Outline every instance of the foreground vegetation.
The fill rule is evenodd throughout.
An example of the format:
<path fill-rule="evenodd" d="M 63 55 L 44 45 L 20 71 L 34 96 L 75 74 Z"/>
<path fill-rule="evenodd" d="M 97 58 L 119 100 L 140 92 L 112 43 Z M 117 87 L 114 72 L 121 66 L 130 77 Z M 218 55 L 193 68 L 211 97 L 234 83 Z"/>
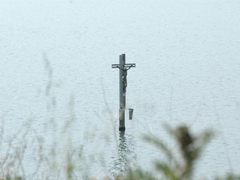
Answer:
<path fill-rule="evenodd" d="M 81 169 L 75 162 L 76 158 L 82 161 L 81 150 L 75 153 L 70 149 L 66 152 L 65 167 L 60 167 L 59 160 L 55 159 L 54 151 L 57 149 L 50 149 L 52 154 L 45 154 L 49 157 L 45 157 L 43 152 L 39 152 L 37 159 L 36 171 L 34 172 L 32 176 L 26 176 L 24 173 L 23 159 L 27 144 L 21 145 L 16 150 L 10 141 L 7 153 L 4 159 L 1 159 L 0 169 L 1 175 L 1 180 L 12 180 L 35 179 L 84 179 L 95 180 L 99 179 L 110 180 L 192 180 L 196 162 L 200 157 L 206 146 L 210 141 L 213 135 L 213 131 L 209 130 L 202 132 L 199 136 L 195 136 L 192 134 L 187 126 L 182 125 L 176 128 L 172 128 L 169 126 L 165 126 L 165 129 L 169 132 L 169 136 L 173 136 L 178 146 L 178 150 L 179 154 L 173 153 L 162 140 L 152 134 L 148 134 L 143 137 L 144 140 L 153 145 L 163 154 L 166 156 L 166 161 L 161 160 L 156 157 L 156 161 L 153 164 L 155 171 L 142 169 L 141 167 L 134 168 L 127 164 L 125 164 L 125 171 L 116 175 L 115 177 L 110 177 L 107 175 L 102 178 L 94 178 L 89 174 L 87 174 L 88 170 Z M 216 177 L 215 180 L 240 180 L 240 176 L 232 174 L 228 174 L 224 177 Z M 42 167 L 45 171 L 45 173 L 39 173 L 39 171 L 41 164 L 46 165 L 49 171 Z M 40 150 L 42 145 L 40 138 L 38 142 Z M 42 162 L 47 160 L 47 163 Z"/>
<path fill-rule="evenodd" d="M 163 143 L 163 141 L 153 135 L 145 135 L 144 140 L 152 144 L 158 148 L 162 153 L 164 153 L 167 158 L 166 162 L 159 160 L 155 160 L 154 166 L 157 172 L 152 173 L 148 171 L 141 169 L 133 169 L 129 168 L 128 172 L 124 175 L 120 175 L 117 179 L 122 180 L 140 180 L 138 179 L 147 180 L 190 180 L 194 179 L 193 175 L 194 169 L 196 162 L 201 156 L 202 152 L 211 139 L 213 135 L 213 130 L 207 130 L 203 132 L 197 137 L 193 136 L 190 132 L 188 126 L 182 125 L 173 130 L 170 126 L 166 126 L 166 130 L 168 131 L 171 136 L 173 136 L 177 143 L 179 152 L 181 154 L 181 158 L 177 157 L 176 154 L 172 153 L 171 149 L 168 149 L 166 144 Z M 216 180 L 240 180 L 240 176 L 235 175 L 230 173 L 223 177 L 219 177 L 213 178 Z"/>

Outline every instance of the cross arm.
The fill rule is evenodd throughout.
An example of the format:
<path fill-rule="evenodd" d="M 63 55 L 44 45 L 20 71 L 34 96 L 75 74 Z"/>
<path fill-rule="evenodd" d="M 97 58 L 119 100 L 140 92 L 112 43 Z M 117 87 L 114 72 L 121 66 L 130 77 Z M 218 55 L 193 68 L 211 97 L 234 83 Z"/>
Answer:
<path fill-rule="evenodd" d="M 136 67 L 136 64 L 134 63 L 128 63 L 130 64 L 125 64 L 125 67 L 129 68 L 134 67 Z"/>
<path fill-rule="evenodd" d="M 128 70 L 132 67 L 136 67 L 136 64 L 134 63 L 128 63 L 130 64 L 125 64 L 123 68 L 124 69 L 120 68 L 120 64 L 112 64 L 112 68 L 118 68 L 122 70 Z"/>
<path fill-rule="evenodd" d="M 120 64 L 112 64 L 112 68 L 120 68 Z"/>

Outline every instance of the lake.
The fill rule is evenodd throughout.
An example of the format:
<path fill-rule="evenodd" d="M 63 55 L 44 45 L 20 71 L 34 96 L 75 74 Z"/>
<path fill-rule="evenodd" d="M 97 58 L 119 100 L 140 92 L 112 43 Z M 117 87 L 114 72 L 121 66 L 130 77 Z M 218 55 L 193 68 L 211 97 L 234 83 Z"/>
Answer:
<path fill-rule="evenodd" d="M 31 175 L 39 168 L 36 177 L 46 178 L 43 172 L 54 179 L 54 175 L 49 172 L 49 167 L 55 167 L 54 162 L 64 169 L 69 158 L 64 155 L 72 149 L 81 153 L 80 158 L 82 163 L 79 168 L 97 177 L 106 175 L 113 176 L 124 168 L 125 161 L 118 162 L 120 154 L 132 157 L 135 163 L 147 169 L 152 167 L 152 163 L 158 156 L 161 160 L 163 156 L 156 148 L 142 141 L 142 134 L 154 133 L 174 150 L 176 146 L 172 137 L 167 134 L 162 125 L 167 124 L 174 127 L 183 123 L 189 126 L 193 134 L 197 134 L 208 128 L 214 129 L 217 133 L 198 162 L 194 176 L 209 178 L 229 172 L 240 173 L 239 168 L 240 154 L 238 150 L 240 142 L 240 87 L 239 83 L 240 71 L 240 35 L 240 1 L 192 0 L 175 1 L 171 0 L 150 1 L 136 0 L 129 2 L 125 0 L 70 0 L 49 1 L 43 0 L 24 0 L 20 3 L 15 0 L 2 0 L 0 8 L 0 79 L 1 97 L 0 110 L 1 127 L 4 131 L 0 154 L 4 159 L 9 142 L 13 138 L 12 152 L 26 153 L 21 161 L 25 168 L 25 172 L 19 168 L 19 174 Z M 119 62 L 119 54 L 126 54 L 126 63 L 136 63 L 136 67 L 128 71 L 127 108 L 134 108 L 133 121 L 126 120 L 126 133 L 122 137 L 118 132 L 118 89 L 119 71 L 110 67 Z M 74 154 L 73 162 L 78 161 Z M 41 165 L 36 164 L 41 160 Z M 20 145 L 27 144 L 27 147 Z"/>

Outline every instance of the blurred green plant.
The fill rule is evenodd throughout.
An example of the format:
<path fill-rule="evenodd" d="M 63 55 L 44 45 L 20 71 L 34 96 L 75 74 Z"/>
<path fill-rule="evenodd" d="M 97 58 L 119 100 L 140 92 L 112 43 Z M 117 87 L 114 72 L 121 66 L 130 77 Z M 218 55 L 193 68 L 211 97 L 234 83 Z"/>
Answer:
<path fill-rule="evenodd" d="M 165 128 L 171 136 L 172 135 L 177 143 L 179 150 L 180 155 L 181 153 L 181 158 L 177 157 L 177 153 L 173 153 L 164 142 L 154 135 L 152 134 L 144 135 L 143 139 L 149 143 L 155 146 L 167 157 L 167 161 L 156 160 L 154 164 L 156 170 L 155 174 L 150 172 L 139 168 L 134 170 L 130 168 L 127 174 L 116 177 L 116 180 L 192 180 L 193 178 L 192 174 L 194 170 L 194 166 L 201 155 L 203 151 L 206 146 L 210 141 L 214 135 L 214 131 L 209 129 L 204 131 L 199 135 L 195 137 L 190 131 L 188 127 L 184 125 L 182 125 L 174 129 L 167 125 L 165 125 Z M 240 180 L 240 176 L 237 176 L 229 173 L 226 177 L 220 178 L 215 178 L 215 180 Z"/>

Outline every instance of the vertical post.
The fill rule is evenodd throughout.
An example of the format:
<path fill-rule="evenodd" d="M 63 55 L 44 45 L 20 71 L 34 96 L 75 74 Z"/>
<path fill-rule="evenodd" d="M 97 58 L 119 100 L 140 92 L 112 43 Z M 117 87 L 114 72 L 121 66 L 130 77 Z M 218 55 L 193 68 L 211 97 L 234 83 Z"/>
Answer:
<path fill-rule="evenodd" d="M 119 66 L 120 64 L 119 73 L 119 99 L 120 97 L 119 101 L 120 105 L 119 114 L 119 131 L 125 131 L 125 100 L 124 95 L 125 93 L 123 91 L 123 72 L 122 70 L 124 69 L 125 61 L 125 56 L 124 54 L 119 56 Z"/>
<path fill-rule="evenodd" d="M 119 56 L 119 64 L 112 64 L 112 68 L 118 68 L 119 70 L 119 131 L 125 131 L 125 117 L 126 101 L 126 97 L 127 79 L 127 71 L 132 67 L 136 67 L 136 65 L 135 63 L 131 63 L 127 64 L 125 62 L 125 54 L 123 54 Z M 131 118 L 129 119 L 132 119 L 132 115 L 131 113 Z M 130 112 L 133 112 L 133 108 L 132 111 Z"/>

